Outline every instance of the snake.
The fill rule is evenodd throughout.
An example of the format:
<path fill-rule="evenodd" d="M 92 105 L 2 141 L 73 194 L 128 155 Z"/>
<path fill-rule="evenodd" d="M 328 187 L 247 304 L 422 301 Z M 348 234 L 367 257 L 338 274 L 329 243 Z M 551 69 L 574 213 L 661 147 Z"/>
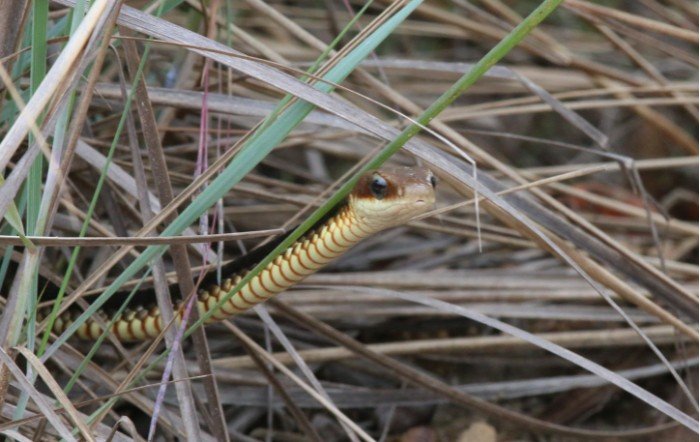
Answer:
<path fill-rule="evenodd" d="M 219 283 L 197 290 L 197 307 L 200 315 L 215 309 L 206 323 L 218 322 L 244 312 L 293 286 L 337 259 L 360 242 L 385 230 L 403 225 L 412 219 L 429 211 L 435 204 L 436 175 L 428 169 L 421 167 L 387 167 L 363 173 L 343 203 L 326 219 L 296 241 L 229 297 L 227 293 L 237 287 L 249 270 L 245 270 L 229 275 Z M 98 312 L 99 320 L 91 317 L 77 329 L 76 334 L 82 340 L 96 340 L 103 334 L 103 323 L 111 323 L 110 333 L 123 342 L 130 342 L 154 339 L 160 335 L 166 324 L 158 307 L 140 307 L 125 309 L 119 316 L 112 318 L 103 309 Z M 69 310 L 56 318 L 52 330 L 58 335 L 68 328 L 76 317 L 75 312 Z M 182 300 L 174 306 L 175 322 L 181 323 L 186 312 Z"/>

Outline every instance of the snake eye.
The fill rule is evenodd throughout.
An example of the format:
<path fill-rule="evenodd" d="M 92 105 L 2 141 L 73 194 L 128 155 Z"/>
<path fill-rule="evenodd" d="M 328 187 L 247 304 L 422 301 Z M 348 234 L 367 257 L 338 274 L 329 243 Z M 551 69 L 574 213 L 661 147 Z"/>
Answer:
<path fill-rule="evenodd" d="M 431 174 L 429 179 L 432 187 L 435 188 L 437 184 L 437 179 L 435 175 Z"/>
<path fill-rule="evenodd" d="M 377 174 L 375 174 L 372 179 L 372 181 L 370 184 L 370 189 L 375 198 L 381 199 L 387 194 L 388 185 L 385 178 Z"/>

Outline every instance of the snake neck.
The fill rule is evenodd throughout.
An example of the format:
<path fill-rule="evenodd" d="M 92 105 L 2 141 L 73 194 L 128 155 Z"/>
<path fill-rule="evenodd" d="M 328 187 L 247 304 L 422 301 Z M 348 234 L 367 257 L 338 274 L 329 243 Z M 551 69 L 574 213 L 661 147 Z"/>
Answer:
<path fill-rule="evenodd" d="M 356 244 L 376 232 L 357 218 L 350 207 L 344 207 L 337 214 L 308 234 L 297 241 L 249 281 L 214 313 L 209 322 L 219 321 L 246 310 L 293 286 L 339 257 Z M 199 293 L 200 312 L 212 310 L 217 303 L 246 276 L 246 272 L 223 281 L 221 285 Z"/>
<path fill-rule="evenodd" d="M 200 314 L 216 309 L 208 322 L 217 322 L 245 311 L 296 284 L 308 276 L 316 272 L 343 254 L 357 243 L 381 230 L 365 222 L 357 216 L 350 205 L 345 205 L 337 214 L 305 236 L 301 238 L 240 288 L 235 294 L 216 308 L 229 292 L 239 284 L 248 272 L 231 276 L 218 284 L 198 291 L 197 304 Z M 112 332 L 120 341 L 138 341 L 157 337 L 165 325 L 160 310 L 156 308 L 147 309 L 140 307 L 135 310 L 130 310 L 116 319 L 112 327 Z M 102 329 L 96 320 L 89 320 L 75 332 L 82 339 L 97 339 L 102 333 Z M 70 323 L 72 318 L 58 318 L 54 326 L 54 331 L 61 333 Z M 179 302 L 175 307 L 177 323 L 181 322 L 184 309 Z"/>

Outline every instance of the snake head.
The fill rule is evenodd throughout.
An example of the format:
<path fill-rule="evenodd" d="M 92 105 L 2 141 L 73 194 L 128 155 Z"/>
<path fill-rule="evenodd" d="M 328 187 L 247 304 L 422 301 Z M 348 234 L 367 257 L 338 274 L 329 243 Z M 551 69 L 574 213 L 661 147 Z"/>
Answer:
<path fill-rule="evenodd" d="M 433 208 L 435 201 L 435 188 L 437 181 L 433 172 L 426 168 L 418 167 L 388 167 L 365 173 L 360 179 L 351 193 L 349 199 L 349 206 L 358 221 L 362 223 L 364 227 L 377 231 L 401 225 Z"/>

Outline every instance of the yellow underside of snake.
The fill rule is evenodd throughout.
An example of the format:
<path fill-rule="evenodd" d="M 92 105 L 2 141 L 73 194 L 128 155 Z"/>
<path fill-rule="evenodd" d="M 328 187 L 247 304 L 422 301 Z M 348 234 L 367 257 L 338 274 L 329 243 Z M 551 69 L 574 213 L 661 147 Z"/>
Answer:
<path fill-rule="evenodd" d="M 246 273 L 232 275 L 216 285 L 198 291 L 197 306 L 201 314 L 216 308 L 208 322 L 216 322 L 240 313 L 284 291 L 327 265 L 362 240 L 383 230 L 400 225 L 430 209 L 435 201 L 435 177 L 429 170 L 421 168 L 382 169 L 366 174 L 360 179 L 343 207 L 338 210 L 337 214 L 297 241 L 217 308 L 215 307 L 242 279 Z M 166 325 L 159 309 L 155 307 L 148 309 L 140 307 L 124 313 L 112 322 L 111 333 L 120 341 L 135 341 L 156 338 Z M 97 339 L 104 331 L 98 320 L 92 319 L 85 322 L 75 333 L 82 339 Z M 57 318 L 53 328 L 54 332 L 61 333 L 71 324 L 73 315 L 69 312 Z M 181 322 L 184 311 L 182 304 L 178 304 L 175 311 L 177 324 Z M 109 322 L 106 313 L 100 313 L 103 323 Z"/>

